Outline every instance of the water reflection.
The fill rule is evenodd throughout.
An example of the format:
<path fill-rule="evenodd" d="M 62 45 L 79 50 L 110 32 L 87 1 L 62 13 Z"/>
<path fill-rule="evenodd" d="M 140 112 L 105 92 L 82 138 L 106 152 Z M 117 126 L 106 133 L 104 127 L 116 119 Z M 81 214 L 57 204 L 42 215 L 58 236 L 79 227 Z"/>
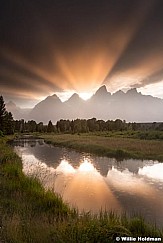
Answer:
<path fill-rule="evenodd" d="M 157 163 L 159 164 L 155 164 L 151 166 L 152 165 L 148 166 L 144 166 L 144 167 L 139 169 L 138 174 L 141 175 L 146 176 L 153 179 L 158 180 L 159 180 L 163 181 L 163 164 L 161 163 Z"/>
<path fill-rule="evenodd" d="M 69 164 L 67 160 L 66 162 L 65 158 L 64 160 L 61 160 L 61 162 L 57 168 L 56 167 L 56 171 L 66 173 L 64 174 L 70 173 L 74 173 L 75 171 L 75 170 L 72 165 Z"/>
<path fill-rule="evenodd" d="M 138 177 L 134 174 L 128 171 L 130 170 L 126 169 L 123 171 L 122 172 L 113 167 L 112 170 L 109 170 L 107 176 L 107 180 L 108 184 L 111 184 L 116 190 L 120 190 L 124 192 L 126 192 L 132 195 L 136 194 L 137 195 L 142 197 L 143 196 L 145 197 L 150 195 L 150 199 L 151 197 L 151 195 L 155 195 L 155 190 L 149 185 L 148 185 L 144 179 L 145 178 L 140 178 Z"/>
<path fill-rule="evenodd" d="M 89 161 L 85 159 L 75 171 L 75 172 L 71 178 L 71 180 L 67 180 L 66 187 L 62 195 L 64 200 L 68 202 L 70 204 L 74 206 L 78 207 L 78 209 L 82 211 L 83 210 L 97 212 L 101 209 L 112 210 L 120 211 L 121 207 L 118 201 L 115 196 L 105 182 L 104 178 L 101 175 L 96 169 Z M 54 189 L 57 190 L 57 188 Z"/>
<path fill-rule="evenodd" d="M 138 212 L 144 215 L 147 220 L 154 221 L 161 226 L 163 223 L 163 173 L 163 164 L 156 161 L 126 160 L 117 163 L 116 160 L 104 157 L 97 157 L 82 153 L 78 153 L 61 148 L 53 147 L 39 141 L 24 141 L 26 143 L 16 144 L 15 149 L 20 156 L 22 156 L 23 166 L 23 171 L 26 175 L 38 178 L 46 189 L 50 189 L 62 196 L 64 201 L 68 202 L 71 205 L 77 207 L 80 211 L 84 210 L 88 211 L 97 212 L 101 209 L 121 211 L 132 212 Z"/>
<path fill-rule="evenodd" d="M 71 205 L 77 207 L 80 211 L 84 210 L 88 211 L 97 212 L 101 209 L 112 210 L 120 211 L 121 207 L 119 203 L 114 195 L 107 185 L 104 179 L 101 175 L 89 161 L 85 159 L 81 165 L 76 169 L 65 160 L 62 160 L 58 167 L 55 169 L 46 165 L 45 163 L 42 163 L 38 160 L 32 155 L 26 154 L 22 154 L 23 166 L 23 171 L 26 175 L 30 176 L 35 177 L 40 180 L 46 189 L 50 189 L 61 195 L 64 201 L 68 202 Z"/>
<path fill-rule="evenodd" d="M 22 154 L 23 170 L 24 173 L 29 176 L 32 177 L 39 179 L 45 188 L 46 189 L 52 189 L 54 186 L 55 179 L 57 176 L 56 170 L 52 167 L 47 166 L 45 163 L 43 163 L 36 159 L 34 155 L 26 154 Z"/>

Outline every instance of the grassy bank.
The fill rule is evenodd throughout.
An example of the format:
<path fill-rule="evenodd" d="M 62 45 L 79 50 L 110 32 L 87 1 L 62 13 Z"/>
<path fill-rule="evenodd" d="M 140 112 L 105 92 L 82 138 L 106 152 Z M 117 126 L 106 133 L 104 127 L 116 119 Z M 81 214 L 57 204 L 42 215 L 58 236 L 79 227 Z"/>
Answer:
<path fill-rule="evenodd" d="M 22 165 L 21 160 L 6 143 L 7 139 L 5 138 L 0 138 L 0 176 L 1 188 L 2 188 L 0 197 L 1 213 L 1 217 L 0 222 L 1 226 L 0 231 L 1 235 L 0 242 L 11 243 L 33 242 L 46 243 L 55 242 L 59 243 L 70 242 L 84 242 L 115 242 L 115 236 L 140 236 L 163 237 L 163 232 L 145 223 L 143 219 L 136 217 L 129 219 L 124 215 L 120 217 L 113 213 L 101 213 L 98 217 L 87 214 L 79 215 L 77 211 L 71 209 L 58 197 L 50 191 L 45 192 L 44 188 L 40 184 L 37 180 L 25 176 L 22 172 Z"/>
<path fill-rule="evenodd" d="M 118 159 L 128 158 L 143 159 L 147 159 L 158 160 L 163 162 L 163 140 L 155 139 L 150 139 L 146 140 L 137 138 L 138 134 L 134 133 L 131 135 L 123 133 L 109 133 L 83 134 L 78 135 L 76 134 L 70 135 L 72 134 L 43 134 L 41 135 L 47 143 L 51 143 L 60 146 L 64 146 L 75 149 L 79 151 L 82 151 L 110 157 L 114 157 Z"/>

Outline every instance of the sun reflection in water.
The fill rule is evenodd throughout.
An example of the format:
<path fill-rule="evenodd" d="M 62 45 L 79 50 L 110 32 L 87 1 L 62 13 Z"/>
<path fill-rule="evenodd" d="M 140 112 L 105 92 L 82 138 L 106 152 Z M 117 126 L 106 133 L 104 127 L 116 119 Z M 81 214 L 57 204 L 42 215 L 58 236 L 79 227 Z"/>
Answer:
<path fill-rule="evenodd" d="M 117 166 L 117 164 L 113 163 L 112 168 L 109 166 L 105 168 L 107 176 L 101 176 L 99 169 L 104 169 L 100 160 L 94 164 L 93 158 L 88 156 L 79 157 L 79 164 L 71 164 L 70 159 L 66 160 L 66 156 L 62 158 L 57 166 L 55 159 L 52 162 L 50 156 L 49 164 L 43 163 L 47 160 L 43 157 L 42 160 L 25 147 L 20 147 L 15 151 L 22 157 L 23 171 L 26 175 L 37 178 L 42 184 L 46 190 L 51 190 L 56 194 L 61 195 L 64 202 L 67 202 L 70 206 L 78 208 L 79 212 L 86 211 L 91 211 L 91 213 L 98 213 L 100 209 L 109 211 L 112 210 L 117 212 L 115 213 L 120 213 L 125 210 L 129 212 L 133 210 L 140 211 L 149 218 L 153 215 L 159 217 L 163 215 L 163 207 L 162 209 L 163 196 L 162 192 L 163 188 L 163 176 L 162 172 L 163 168 L 163 164 L 149 161 L 136 165 L 137 170 L 136 171 L 129 167 L 122 165 L 122 167 Z M 142 168 L 138 167 L 142 164 Z"/>
<path fill-rule="evenodd" d="M 51 167 L 44 163 L 38 160 L 34 155 L 26 154 L 22 154 L 23 167 L 23 171 L 26 175 L 30 176 L 35 177 L 40 180 L 43 185 L 46 189 L 51 189 L 56 193 L 60 194 L 65 202 L 69 203 L 69 205 L 77 207 L 80 211 L 87 210 L 85 211 L 97 212 L 101 209 L 121 211 L 122 208 L 117 198 L 113 192 L 115 190 L 121 191 L 124 193 L 128 193 L 132 195 L 136 195 L 147 200 L 150 199 L 157 197 L 155 191 L 146 181 L 144 176 L 149 177 L 153 179 L 163 180 L 162 170 L 163 168 L 163 164 L 155 164 L 151 166 L 144 166 L 143 168 L 139 168 L 138 174 L 139 176 L 133 174 L 127 169 L 120 171 L 116 168 L 112 167 L 108 172 L 107 176 L 103 177 L 100 173 L 94 166 L 88 158 L 84 158 L 80 165 L 75 169 L 66 159 L 62 159 L 59 165 L 55 168 Z"/>
<path fill-rule="evenodd" d="M 57 172 L 70 173 L 74 173 L 75 171 L 75 170 L 72 165 L 69 164 L 68 161 L 67 162 L 64 158 L 62 161 L 61 159 L 61 162 L 57 168 L 56 169 Z"/>
<path fill-rule="evenodd" d="M 34 155 L 22 155 L 23 165 L 23 171 L 26 175 L 33 176 L 39 179 L 46 189 L 51 189 L 56 193 L 60 194 L 65 202 L 69 203 L 69 205 L 77 207 L 80 212 L 84 210 L 93 212 L 97 212 L 101 209 L 121 211 L 121 207 L 118 201 L 113 193 L 105 181 L 103 176 L 98 172 L 94 166 L 88 159 L 84 158 L 82 163 L 80 164 L 78 168 L 74 168 L 67 160 L 63 159 L 57 167 L 56 169 L 48 166 L 44 163 L 36 159 Z"/>
<path fill-rule="evenodd" d="M 67 202 L 71 205 L 77 207 L 80 212 L 84 210 L 93 212 L 97 212 L 101 209 L 112 210 L 120 211 L 121 207 L 116 198 L 112 192 L 107 185 L 104 179 L 94 166 L 88 159 L 84 158 L 83 161 L 78 168 L 75 169 L 66 161 L 62 161 L 60 165 L 65 165 L 62 167 L 66 173 L 62 176 L 57 176 L 54 191 L 62 195 L 63 200 Z M 75 171 L 75 173 L 68 174 L 69 168 L 74 169 L 73 172 Z M 58 166 L 57 168 L 56 170 L 58 170 Z"/>
<path fill-rule="evenodd" d="M 92 164 L 86 159 L 84 159 L 84 160 L 80 165 L 78 169 L 78 172 L 97 172 L 97 171 L 93 165 L 94 164 Z"/>

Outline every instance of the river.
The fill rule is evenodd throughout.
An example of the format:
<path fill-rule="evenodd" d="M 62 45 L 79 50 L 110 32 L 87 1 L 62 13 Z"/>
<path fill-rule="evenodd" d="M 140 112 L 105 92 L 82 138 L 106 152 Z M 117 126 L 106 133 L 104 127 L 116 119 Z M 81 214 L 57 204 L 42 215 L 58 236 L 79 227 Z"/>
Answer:
<path fill-rule="evenodd" d="M 152 223 L 156 223 L 159 227 L 163 226 L 163 163 L 159 163 L 158 161 L 146 160 L 138 160 L 132 159 L 120 161 L 117 162 L 116 159 L 104 157 L 95 156 L 85 153 L 79 153 L 73 150 L 54 146 L 47 144 L 41 139 L 30 139 L 21 139 L 13 141 L 13 145 L 16 152 L 22 159 L 23 165 L 23 171 L 26 175 L 38 178 L 46 189 L 49 189 L 62 196 L 63 200 L 71 206 L 76 207 L 81 211 L 91 211 L 92 213 L 96 213 L 100 210 L 112 210 L 118 213 L 125 212 L 130 215 L 137 214 L 145 217 L 146 221 Z"/>

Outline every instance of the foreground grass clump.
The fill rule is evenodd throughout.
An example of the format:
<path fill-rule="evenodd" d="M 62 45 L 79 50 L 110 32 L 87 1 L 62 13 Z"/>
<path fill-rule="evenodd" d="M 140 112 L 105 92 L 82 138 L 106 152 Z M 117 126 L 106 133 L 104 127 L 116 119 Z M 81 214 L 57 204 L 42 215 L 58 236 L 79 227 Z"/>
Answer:
<path fill-rule="evenodd" d="M 130 219 L 124 215 L 118 216 L 114 213 L 101 212 L 98 216 L 87 213 L 79 214 L 76 209 L 71 209 L 64 203 L 60 197 L 49 191 L 46 192 L 39 182 L 34 179 L 26 177 L 22 172 L 22 165 L 21 160 L 6 143 L 6 138 L 0 138 L 0 175 L 1 189 L 0 202 L 1 208 L 0 231 L 1 235 L 0 242 L 11 243 L 33 242 L 46 243 L 55 242 L 59 243 L 68 242 L 101 242 L 115 242 L 115 236 L 140 236 L 163 237 L 163 233 L 154 227 L 144 223 L 143 219 L 135 217 Z"/>
<path fill-rule="evenodd" d="M 146 140 L 133 137 L 128 137 L 129 135 L 124 132 L 120 133 L 114 133 L 101 133 L 93 134 L 89 133 L 85 134 L 41 134 L 41 137 L 43 137 L 47 143 L 51 143 L 58 146 L 65 146 L 69 148 L 72 148 L 77 150 L 104 156 L 113 157 L 119 159 L 131 158 L 140 159 L 148 159 L 157 160 L 163 162 L 163 140 L 151 140 L 153 139 Z M 133 136 L 137 136 L 137 133 L 133 133 Z"/>

